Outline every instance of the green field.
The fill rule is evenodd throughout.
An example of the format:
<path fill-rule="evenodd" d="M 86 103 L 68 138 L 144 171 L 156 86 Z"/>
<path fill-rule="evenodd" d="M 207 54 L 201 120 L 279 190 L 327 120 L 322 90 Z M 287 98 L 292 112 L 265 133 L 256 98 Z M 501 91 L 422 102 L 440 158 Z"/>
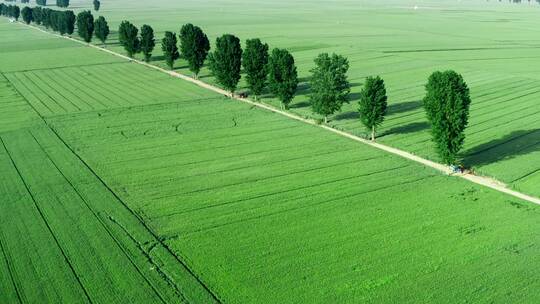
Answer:
<path fill-rule="evenodd" d="M 530 303 L 540 302 L 540 281 L 535 271 L 540 262 L 539 207 L 386 153 L 310 125 L 230 99 L 134 63 L 0 18 L 0 70 L 0 303 Z M 355 1 L 321 2 L 263 1 L 204 1 L 166 1 L 148 5 L 119 0 L 103 5 L 102 13 L 116 23 L 126 17 L 137 23 L 149 23 L 160 31 L 178 28 L 187 21 L 202 25 L 213 38 L 223 32 L 237 33 L 241 38 L 259 37 L 274 45 L 294 50 L 304 80 L 318 52 L 335 51 L 350 57 L 353 95 L 358 93 L 364 77 L 379 72 L 387 81 L 392 106 L 380 141 L 436 160 L 420 103 L 426 76 L 436 68 L 454 68 L 463 73 L 473 92 L 473 107 L 464 158 L 487 174 L 493 175 L 526 192 L 539 195 L 538 110 L 534 59 L 537 6 L 476 2 L 428 2 L 415 12 L 405 0 L 381 6 Z M 330 123 L 358 135 L 363 133 L 351 104 Z M 310 115 L 305 91 L 299 92 L 293 112 Z M 89 7 L 89 2 L 74 1 L 75 8 Z"/>
<path fill-rule="evenodd" d="M 306 116 L 313 116 L 307 102 L 309 71 L 314 65 L 313 60 L 321 52 L 335 52 L 348 57 L 351 67 L 348 77 L 353 85 L 353 101 L 334 117 L 330 124 L 358 135 L 366 135 L 356 113 L 358 94 L 366 76 L 381 75 L 386 81 L 390 105 L 388 117 L 381 130 L 383 136 L 380 141 L 430 159 L 437 160 L 420 100 L 424 95 L 424 86 L 430 73 L 439 69 L 454 69 L 463 75 L 470 87 L 473 101 L 470 122 L 463 156 L 465 164 L 473 167 L 480 173 L 493 176 L 518 190 L 539 196 L 540 192 L 540 91 L 536 86 L 540 59 L 538 37 L 540 5 L 523 3 L 519 5 L 494 1 L 412 1 L 406 0 L 374 1 L 284 1 L 253 1 L 195 0 L 181 1 L 167 0 L 151 5 L 124 0 L 117 0 L 111 3 L 104 3 L 101 13 L 111 22 L 111 28 L 116 29 L 122 20 L 127 19 L 139 26 L 146 23 L 154 27 L 159 38 L 167 30 L 178 32 L 182 24 L 189 22 L 199 25 L 207 32 L 213 45 L 216 37 L 224 33 L 233 33 L 243 40 L 258 37 L 273 47 L 287 48 L 294 54 L 302 81 L 298 97 L 293 102 L 293 112 Z M 123 51 L 114 41 L 117 34 L 113 33 L 111 49 Z M 179 70 L 189 75 L 184 61 L 177 64 Z M 156 64 L 162 65 L 159 46 L 155 53 Z M 203 70 L 203 80 L 214 83 L 207 70 Z M 89 1 L 77 1 L 80 7 L 90 7 Z M 265 102 L 277 104 L 272 98 L 265 98 Z"/>

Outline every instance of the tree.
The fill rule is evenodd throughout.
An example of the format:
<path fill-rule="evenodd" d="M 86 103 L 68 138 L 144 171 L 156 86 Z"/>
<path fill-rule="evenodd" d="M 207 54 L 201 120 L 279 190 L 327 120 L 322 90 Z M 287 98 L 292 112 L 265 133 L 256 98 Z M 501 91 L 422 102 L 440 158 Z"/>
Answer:
<path fill-rule="evenodd" d="M 119 43 L 123 46 L 125 42 L 126 38 L 127 27 L 131 24 L 129 23 L 131 22 L 123 20 L 125 21 L 122 21 L 119 27 L 118 33 L 119 37 Z"/>
<path fill-rule="evenodd" d="M 76 17 L 73 11 L 69 10 L 67 10 L 63 12 L 63 22 L 64 32 L 69 35 L 73 35 L 76 19 Z"/>
<path fill-rule="evenodd" d="M 100 1 L 98 0 L 93 0 L 93 6 L 95 11 L 99 11 L 100 7 Z"/>
<path fill-rule="evenodd" d="M 133 57 L 137 53 L 140 51 L 140 41 L 138 37 L 138 29 L 134 25 L 127 21 L 123 21 L 120 26 L 119 31 L 119 41 L 124 47 L 129 57 Z"/>
<path fill-rule="evenodd" d="M 104 46 L 110 32 L 110 30 L 108 24 L 106 20 L 103 16 L 99 16 L 94 23 L 95 33 L 96 36 L 102 43 Z"/>
<path fill-rule="evenodd" d="M 42 15 L 42 24 L 47 28 L 51 27 L 50 19 L 51 19 L 50 17 L 52 10 L 47 8 L 43 8 L 41 13 Z"/>
<path fill-rule="evenodd" d="M 42 6 L 46 6 L 47 4 L 47 2 L 46 4 L 47 0 L 36 0 L 36 4 Z"/>
<path fill-rule="evenodd" d="M 165 60 L 170 69 L 173 69 L 174 65 L 174 61 L 179 58 L 179 54 L 177 45 L 177 41 L 176 34 L 171 32 L 167 31 L 164 37 L 161 42 L 162 46 L 162 50 L 165 58 Z"/>
<path fill-rule="evenodd" d="M 77 19 L 77 28 L 79 36 L 86 42 L 89 43 L 92 39 L 94 28 L 94 19 L 90 11 L 83 11 L 78 14 Z"/>
<path fill-rule="evenodd" d="M 276 49 L 278 48 L 272 50 L 268 63 L 268 85 L 270 90 L 281 102 L 281 107 L 287 109 L 290 103 L 294 97 L 297 89 L 298 83 L 297 69 L 296 68 L 293 56 L 285 49 Z"/>
<path fill-rule="evenodd" d="M 375 77 L 368 77 L 360 94 L 359 106 L 360 120 L 367 129 L 371 131 L 371 140 L 374 141 L 375 139 L 376 128 L 382 124 L 387 110 L 387 99 L 385 85 L 383 80 L 379 76 Z"/>
<path fill-rule="evenodd" d="M 442 72 L 434 72 L 429 78 L 426 88 L 426 95 L 423 100 L 424 105 L 428 119 L 431 125 L 431 131 L 436 147 L 438 153 L 443 162 L 450 165 L 456 162 L 458 153 L 463 145 L 465 137 L 464 131 L 468 123 L 469 111 L 471 100 L 469 94 L 469 89 L 462 76 L 454 71 L 449 70 Z"/>
<path fill-rule="evenodd" d="M 191 24 L 185 24 L 180 31 L 180 46 L 181 54 L 188 62 L 190 71 L 194 73 L 196 79 L 198 75 L 208 55 L 210 48 L 210 44 L 208 39 L 206 35 L 200 28 Z"/>
<path fill-rule="evenodd" d="M 11 18 L 12 16 L 15 20 L 19 20 L 18 19 L 20 15 L 20 8 L 18 6 L 14 5 L 15 6 L 11 6 Z"/>
<path fill-rule="evenodd" d="M 210 68 L 218 83 L 231 92 L 233 96 L 241 76 L 240 74 L 241 70 L 242 51 L 239 38 L 236 37 L 230 34 L 226 34 L 216 39 L 216 48 L 213 53 L 210 54 Z"/>
<path fill-rule="evenodd" d="M 39 25 L 42 24 L 42 8 L 39 6 L 37 6 L 32 8 L 32 18 L 35 23 Z"/>
<path fill-rule="evenodd" d="M 322 53 L 314 60 L 316 67 L 312 69 L 311 88 L 310 100 L 313 111 L 323 116 L 326 124 L 328 116 L 340 110 L 344 102 L 349 102 L 350 85 L 346 74 L 349 68 L 348 60 L 344 57 L 336 54 L 330 56 L 326 53 Z"/>
<path fill-rule="evenodd" d="M 256 97 L 262 94 L 265 87 L 268 71 L 267 67 L 269 55 L 268 52 L 269 48 L 267 44 L 261 42 L 260 39 L 248 39 L 246 42 L 246 47 L 243 56 L 242 64 L 246 73 L 246 82 L 252 94 Z"/>
<path fill-rule="evenodd" d="M 155 43 L 154 32 L 151 26 L 147 25 L 143 25 L 141 28 L 141 50 L 144 56 L 144 60 L 149 63 L 152 53 L 152 52 L 155 46 Z"/>
<path fill-rule="evenodd" d="M 22 9 L 21 13 L 23 20 L 26 24 L 30 24 L 31 23 L 33 19 L 32 10 L 30 7 L 26 6 Z"/>

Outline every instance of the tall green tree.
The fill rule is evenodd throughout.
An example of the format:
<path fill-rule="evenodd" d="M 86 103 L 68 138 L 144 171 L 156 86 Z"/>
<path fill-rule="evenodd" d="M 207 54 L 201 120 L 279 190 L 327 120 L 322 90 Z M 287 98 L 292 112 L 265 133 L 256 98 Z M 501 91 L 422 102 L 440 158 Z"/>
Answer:
<path fill-rule="evenodd" d="M 210 68 L 218 83 L 221 85 L 233 95 L 236 89 L 241 76 L 240 74 L 241 70 L 242 50 L 239 38 L 230 34 L 226 34 L 217 38 L 215 50 L 210 55 L 209 61 L 210 63 Z"/>
<path fill-rule="evenodd" d="M 161 42 L 162 49 L 165 59 L 166 62 L 170 69 L 173 69 L 174 65 L 174 61 L 179 58 L 179 53 L 177 45 L 177 41 L 176 34 L 171 32 L 167 31 L 164 37 Z"/>
<path fill-rule="evenodd" d="M 90 43 L 92 39 L 94 28 L 94 20 L 93 16 L 90 11 L 86 10 L 88 11 L 83 11 L 78 14 L 77 17 L 77 30 L 79 35 L 85 42 Z"/>
<path fill-rule="evenodd" d="M 72 35 L 74 32 L 76 17 L 73 11 L 69 10 L 67 10 L 63 12 L 63 21 L 64 25 L 63 26 L 64 28 L 64 32 L 69 35 Z"/>
<path fill-rule="evenodd" d="M 11 9 L 11 17 L 12 17 L 16 20 L 18 21 L 20 14 L 20 9 L 17 5 L 13 5 Z"/>
<path fill-rule="evenodd" d="M 121 23 L 118 30 L 118 37 L 119 43 L 123 46 L 125 42 L 126 38 L 125 39 L 128 26 L 131 24 L 129 21 L 124 20 Z"/>
<path fill-rule="evenodd" d="M 329 115 L 333 114 L 341 109 L 343 103 L 349 102 L 350 86 L 347 77 L 347 72 L 349 68 L 349 64 L 347 59 L 341 55 L 333 54 L 331 56 L 326 53 L 322 53 L 314 60 L 316 67 L 311 70 L 312 75 L 311 82 L 311 89 L 310 100 L 313 111 L 323 116 L 326 124 Z"/>
<path fill-rule="evenodd" d="M 50 17 L 52 10 L 47 8 L 43 8 L 41 13 L 42 25 L 43 25 L 48 29 L 50 26 L 51 28 Z"/>
<path fill-rule="evenodd" d="M 359 106 L 360 120 L 367 129 L 371 131 L 371 140 L 374 141 L 376 133 L 376 128 L 382 124 L 387 111 L 387 98 L 384 80 L 378 76 L 376 77 L 368 77 L 360 94 Z"/>
<path fill-rule="evenodd" d="M 141 50 L 144 56 L 144 61 L 149 62 L 152 55 L 153 50 L 155 46 L 155 43 L 154 32 L 151 26 L 147 25 L 143 25 L 141 28 Z"/>
<path fill-rule="evenodd" d="M 425 110 L 429 121 L 431 125 L 431 131 L 439 156 L 444 163 L 451 165 L 456 163 L 458 154 L 462 147 L 465 139 L 464 131 L 468 124 L 469 110 L 471 101 L 469 93 L 469 89 L 462 76 L 454 71 L 449 70 L 442 72 L 434 72 L 429 78 L 426 87 L 426 95 L 423 100 Z"/>
<path fill-rule="evenodd" d="M 33 17 L 32 10 L 30 7 L 26 6 L 22 9 L 21 13 L 23 20 L 26 24 L 30 24 L 33 20 Z"/>
<path fill-rule="evenodd" d="M 42 8 L 39 6 L 37 6 L 32 8 L 32 18 L 34 22 L 38 25 L 41 25 L 42 23 Z"/>
<path fill-rule="evenodd" d="M 93 6 L 95 11 L 99 11 L 100 7 L 100 1 L 98 0 L 93 0 Z"/>
<path fill-rule="evenodd" d="M 205 33 L 197 26 L 190 24 L 186 24 L 182 26 L 179 34 L 181 55 L 188 61 L 190 71 L 194 73 L 195 78 L 198 78 L 198 75 L 208 55 L 210 48 L 210 43 Z"/>
<path fill-rule="evenodd" d="M 67 8 L 69 5 L 69 0 L 56 0 L 56 3 L 58 7 Z"/>
<path fill-rule="evenodd" d="M 138 29 L 134 25 L 127 21 L 123 21 L 120 26 L 119 31 L 119 41 L 123 46 L 127 53 L 130 58 L 133 58 L 134 54 L 140 52 L 140 40 L 138 36 Z"/>
<path fill-rule="evenodd" d="M 290 103 L 295 96 L 298 84 L 298 79 L 297 70 L 293 56 L 285 49 L 276 49 L 278 48 L 272 50 L 267 67 L 268 71 L 268 85 L 271 92 L 280 100 L 282 108 L 288 109 Z"/>
<path fill-rule="evenodd" d="M 94 23 L 95 33 L 95 35 L 102 43 L 104 46 L 110 32 L 110 30 L 108 24 L 106 20 L 103 16 L 99 16 Z"/>
<path fill-rule="evenodd" d="M 242 63 L 246 76 L 247 85 L 251 92 L 256 98 L 262 94 L 266 84 L 268 72 L 267 66 L 269 57 L 268 49 L 269 50 L 267 43 L 262 43 L 260 39 L 248 39 L 246 42 L 246 47 L 243 56 Z"/>

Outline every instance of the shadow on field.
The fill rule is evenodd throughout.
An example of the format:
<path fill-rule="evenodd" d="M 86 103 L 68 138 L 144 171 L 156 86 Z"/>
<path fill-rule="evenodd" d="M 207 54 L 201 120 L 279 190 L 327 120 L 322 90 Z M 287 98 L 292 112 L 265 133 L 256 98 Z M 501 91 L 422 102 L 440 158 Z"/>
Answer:
<path fill-rule="evenodd" d="M 401 102 L 396 104 L 392 104 L 388 106 L 387 113 L 389 115 L 397 114 L 412 111 L 421 108 L 423 105 L 422 101 L 418 100 L 414 100 L 416 101 Z"/>
<path fill-rule="evenodd" d="M 499 139 L 493 140 L 475 147 L 464 152 L 463 162 L 467 166 L 482 166 L 504 160 L 510 159 L 535 152 L 540 151 L 540 129 L 536 129 L 534 130 L 523 130 L 515 131 Z"/>
<path fill-rule="evenodd" d="M 334 116 L 333 120 L 342 120 L 357 119 L 360 117 L 359 112 L 353 111 L 349 111 L 351 112 L 346 112 L 340 113 Z"/>
<path fill-rule="evenodd" d="M 405 125 L 401 126 L 392 128 L 383 132 L 379 137 L 382 137 L 387 135 L 396 134 L 406 134 L 413 133 L 429 129 L 430 127 L 429 123 L 427 122 L 414 122 L 416 123 L 412 123 Z"/>

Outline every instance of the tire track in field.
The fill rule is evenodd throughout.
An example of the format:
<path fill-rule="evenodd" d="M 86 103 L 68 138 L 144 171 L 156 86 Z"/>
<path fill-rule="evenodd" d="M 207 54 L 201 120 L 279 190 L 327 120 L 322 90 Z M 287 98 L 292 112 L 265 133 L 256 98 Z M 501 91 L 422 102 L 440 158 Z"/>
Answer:
<path fill-rule="evenodd" d="M 2 255 L 3 256 L 8 269 L 9 275 L 18 299 L 18 302 L 22 304 L 23 303 L 24 303 L 21 296 L 21 293 L 17 284 L 14 276 L 12 267 L 6 251 L 2 242 L 3 238 L 3 234 L 1 230 L 0 231 L 0 248 Z"/>
<path fill-rule="evenodd" d="M 448 166 L 429 160 L 399 149 L 368 140 L 344 131 L 339 130 L 327 125 L 318 124 L 313 120 L 304 118 L 292 113 L 281 110 L 267 104 L 255 102 L 248 99 L 232 96 L 229 92 L 217 87 L 174 71 L 169 71 L 157 66 L 138 60 L 129 57 L 101 47 L 97 45 L 89 44 L 77 39 L 52 33 L 35 26 L 19 22 L 17 23 L 37 30 L 44 33 L 72 41 L 110 54 L 142 65 L 169 75 L 189 82 L 222 95 L 229 96 L 237 100 L 287 117 L 305 123 L 316 126 L 339 135 L 375 148 L 421 164 L 446 174 L 460 177 L 466 180 L 518 198 L 535 204 L 540 205 L 540 198 L 532 196 L 510 189 L 503 183 L 493 178 L 484 176 L 479 176 L 468 173 L 454 174 Z"/>
<path fill-rule="evenodd" d="M 179 255 L 174 252 L 150 227 L 141 217 L 141 216 L 126 204 L 108 185 L 91 167 L 87 162 L 82 159 L 82 157 L 75 152 L 54 129 L 49 126 L 49 128 L 55 135 L 63 144 L 99 181 L 126 209 L 130 213 L 136 218 L 139 222 L 152 236 L 171 256 L 175 258 L 175 259 L 200 285 L 212 298 L 215 302 L 219 303 L 223 303 L 217 294 L 208 287 L 202 280 L 199 275 L 195 273 Z"/>
<path fill-rule="evenodd" d="M 45 224 L 49 232 L 53 238 L 63 257 L 73 274 L 76 280 L 84 293 L 88 303 L 93 303 L 87 291 L 82 283 L 71 262 L 67 256 L 59 241 L 53 231 L 46 219 L 34 196 L 31 191 L 28 185 L 24 179 L 19 169 L 11 155 L 4 141 L 0 135 L 0 142 L 7 154 L 13 167 L 16 171 L 27 192 L 32 200 L 41 218 Z"/>
<path fill-rule="evenodd" d="M 56 162 L 52 159 L 50 155 L 39 141 L 30 130 L 29 133 L 40 148 L 46 157 L 59 173 L 62 177 L 69 185 L 71 187 L 87 208 L 94 216 L 98 221 L 112 240 L 114 240 L 115 243 L 124 255 L 130 262 L 132 266 L 136 269 L 139 274 L 146 282 L 150 286 L 154 292 L 163 303 L 168 303 L 165 300 L 155 287 L 142 272 L 142 271 L 137 265 L 126 251 L 125 247 L 122 245 L 110 230 L 108 226 L 104 223 L 102 218 L 92 209 L 87 201 L 79 192 L 73 183 L 64 174 L 58 166 Z M 175 286 L 176 291 L 185 299 L 183 295 L 177 287 Z M 158 267 L 152 260 L 148 260 L 155 266 Z M 142 248 L 139 249 L 143 252 Z"/>
<path fill-rule="evenodd" d="M 48 128 L 62 143 L 99 181 L 122 205 L 129 213 L 133 215 L 149 234 L 185 269 L 208 294 L 216 303 L 223 303 L 223 302 L 216 293 L 209 288 L 202 280 L 186 263 L 183 258 L 180 258 L 149 226 L 140 216 L 140 215 L 128 206 L 107 184 L 68 144 L 64 140 L 47 122 L 41 113 L 29 102 L 27 98 L 18 91 L 17 92 L 29 105 L 36 113 Z M 45 218 L 35 199 L 9 152 L 1 136 L 0 137 L 0 141 L 9 157 L 11 162 L 23 184 L 30 196 L 35 206 L 57 245 L 85 295 L 89 303 L 93 303 L 82 283 L 76 273 L 71 263 L 67 257 L 59 242 Z"/>

